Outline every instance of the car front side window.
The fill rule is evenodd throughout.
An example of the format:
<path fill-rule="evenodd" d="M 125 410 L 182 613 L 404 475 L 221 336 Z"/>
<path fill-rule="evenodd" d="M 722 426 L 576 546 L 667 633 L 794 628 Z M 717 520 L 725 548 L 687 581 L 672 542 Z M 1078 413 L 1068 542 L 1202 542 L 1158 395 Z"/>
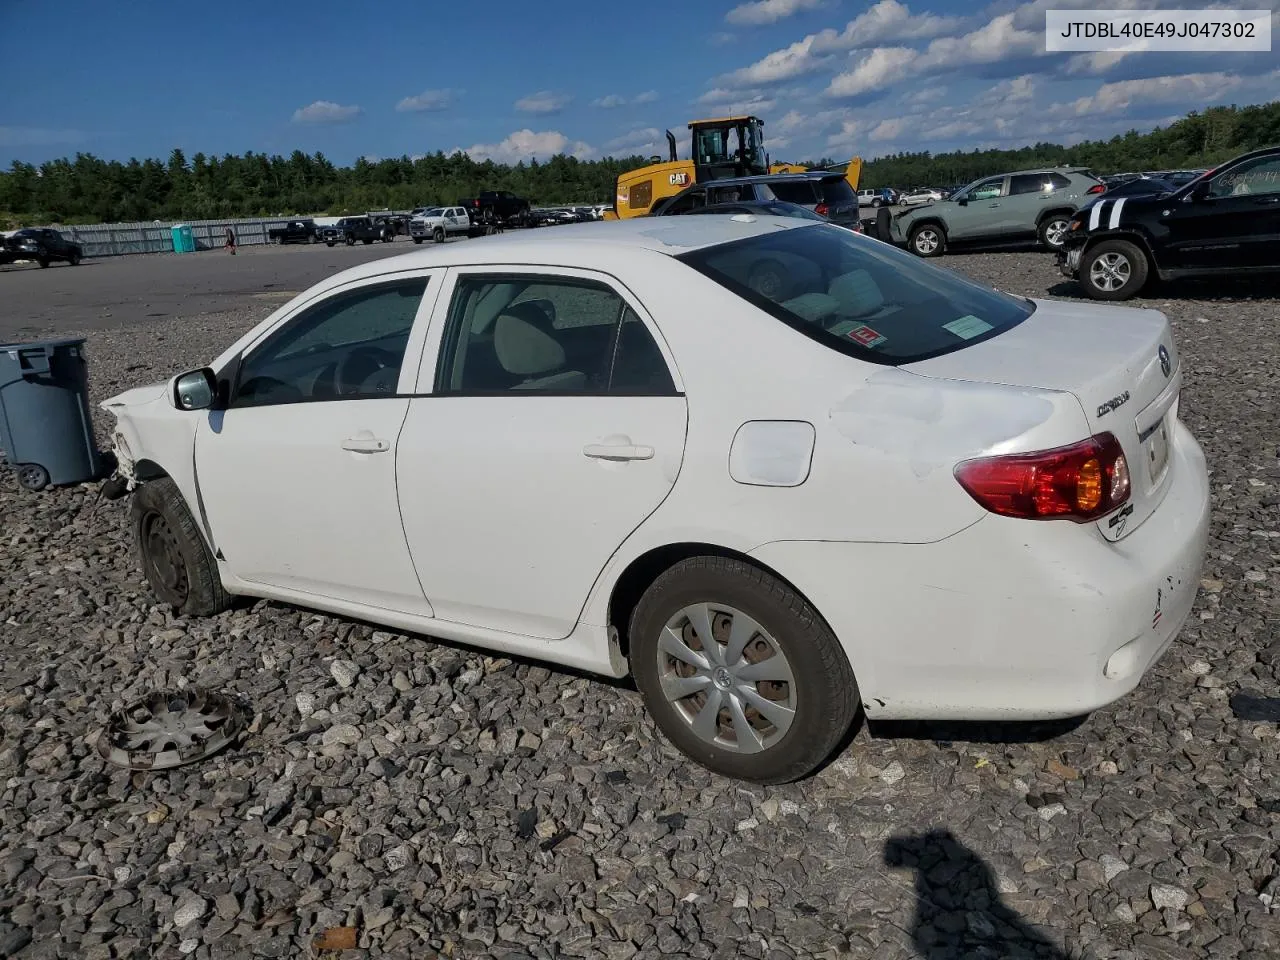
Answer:
<path fill-rule="evenodd" d="M 229 407 L 234 408 L 314 401 L 384 397 L 394 395 L 410 334 L 429 278 L 422 277 L 362 287 L 331 296 L 291 319 L 246 356 L 240 365 Z"/>
<path fill-rule="evenodd" d="M 666 395 L 674 390 L 666 362 L 644 323 L 617 292 L 604 283 L 571 277 L 519 275 L 474 275 L 460 278 L 454 292 L 437 375 L 438 392 L 471 395 L 546 393 L 560 394 L 655 393 Z"/>
<path fill-rule="evenodd" d="M 1280 156 L 1271 156 L 1246 162 L 1218 176 L 1211 182 L 1209 195 L 1213 197 L 1254 196 L 1280 193 Z"/>
<path fill-rule="evenodd" d="M 968 200 L 976 202 L 980 201 L 998 199 L 1004 195 L 1004 178 L 995 178 L 978 184 L 967 192 L 966 196 Z"/>

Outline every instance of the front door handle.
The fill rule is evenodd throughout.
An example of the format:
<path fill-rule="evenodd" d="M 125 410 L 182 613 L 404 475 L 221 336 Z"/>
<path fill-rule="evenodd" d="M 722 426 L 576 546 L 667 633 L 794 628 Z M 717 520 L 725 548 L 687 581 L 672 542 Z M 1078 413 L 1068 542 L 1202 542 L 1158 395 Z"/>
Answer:
<path fill-rule="evenodd" d="M 654 449 L 648 446 L 629 444 L 588 444 L 583 449 L 584 455 L 590 458 L 618 461 L 643 460 L 653 459 Z"/>
<path fill-rule="evenodd" d="M 390 443 L 384 439 L 369 437 L 353 437 L 345 439 L 342 443 L 342 448 L 348 451 L 360 453 L 373 453 L 384 452 L 390 449 Z"/>
<path fill-rule="evenodd" d="M 1255 198 L 1254 199 L 1253 203 L 1261 205 L 1268 205 L 1280 203 L 1280 194 L 1274 194 Z"/>

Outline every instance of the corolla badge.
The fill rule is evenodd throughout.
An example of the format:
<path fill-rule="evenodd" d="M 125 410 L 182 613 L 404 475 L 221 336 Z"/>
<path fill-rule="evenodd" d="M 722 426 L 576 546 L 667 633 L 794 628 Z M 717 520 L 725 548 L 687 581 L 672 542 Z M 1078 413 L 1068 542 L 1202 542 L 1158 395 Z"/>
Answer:
<path fill-rule="evenodd" d="M 1158 356 L 1162 372 L 1167 378 L 1171 372 L 1171 360 L 1169 352 L 1162 343 L 1158 350 Z"/>

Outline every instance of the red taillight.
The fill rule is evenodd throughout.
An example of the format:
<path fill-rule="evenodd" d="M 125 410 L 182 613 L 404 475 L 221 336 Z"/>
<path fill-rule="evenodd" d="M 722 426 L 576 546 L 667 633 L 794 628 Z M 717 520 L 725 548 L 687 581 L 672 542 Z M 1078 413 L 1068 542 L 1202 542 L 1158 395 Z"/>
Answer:
<path fill-rule="evenodd" d="M 1121 445 L 1111 433 L 1103 433 L 1077 444 L 1038 452 L 982 458 L 959 463 L 954 472 L 960 484 L 984 508 L 999 515 L 1029 519 L 1068 519 L 1078 522 L 1086 522 L 1105 515 L 1128 500 L 1130 493 L 1130 474 Z"/>
<path fill-rule="evenodd" d="M 1099 183 L 1090 187 L 1086 192 L 1086 193 L 1091 195 L 1104 193 L 1107 189 L 1105 184 Z"/>
<path fill-rule="evenodd" d="M 826 216 L 828 214 L 829 206 L 824 202 L 818 204 L 815 208 L 815 213 L 822 216 Z"/>

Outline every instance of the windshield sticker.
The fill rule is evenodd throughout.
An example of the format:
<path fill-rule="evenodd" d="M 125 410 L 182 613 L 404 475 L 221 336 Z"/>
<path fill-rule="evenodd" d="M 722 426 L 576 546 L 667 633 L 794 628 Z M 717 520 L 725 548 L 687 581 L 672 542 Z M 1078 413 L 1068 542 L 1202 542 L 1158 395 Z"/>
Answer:
<path fill-rule="evenodd" d="M 967 315 L 943 325 L 944 329 L 963 339 L 970 339 L 992 329 L 992 325 L 974 315 Z"/>
<path fill-rule="evenodd" d="M 865 347 L 873 347 L 885 342 L 888 338 L 866 325 L 859 325 L 847 333 L 848 337 L 861 345 Z"/>

